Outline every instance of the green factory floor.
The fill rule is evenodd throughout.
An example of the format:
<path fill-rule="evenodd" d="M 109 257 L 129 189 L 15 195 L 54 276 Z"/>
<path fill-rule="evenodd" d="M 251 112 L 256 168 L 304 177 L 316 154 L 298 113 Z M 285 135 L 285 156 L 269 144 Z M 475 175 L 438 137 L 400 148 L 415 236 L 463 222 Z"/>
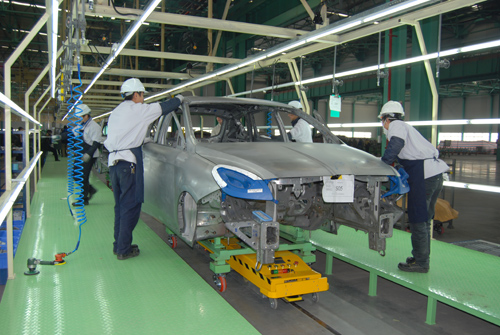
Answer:
<path fill-rule="evenodd" d="M 382 257 L 377 253 L 367 249 L 368 241 L 368 234 L 346 227 L 341 227 L 337 235 L 330 234 L 320 230 L 312 232 L 310 240 L 319 250 L 368 271 L 374 275 L 384 278 L 473 315 L 500 326 L 500 292 L 499 288 L 500 268 L 500 257 L 484 253 L 432 239 L 431 244 L 430 270 L 427 274 L 403 272 L 397 268 L 397 264 L 410 255 L 411 234 L 400 230 L 394 230 L 392 238 L 386 240 L 386 256 Z M 435 307 L 431 307 L 428 317 L 433 325 L 435 320 Z M 376 282 L 374 282 L 374 291 L 376 295 Z M 357 244 L 360 248 L 351 248 Z M 327 272 L 331 272 L 331 267 Z"/>
<path fill-rule="evenodd" d="M 66 201 L 66 161 L 54 162 L 50 156 L 47 161 L 31 205 L 31 217 L 27 219 L 14 262 L 15 279 L 8 280 L 0 305 L 0 334 L 193 334 L 201 332 L 208 334 L 258 334 L 255 328 L 249 323 L 150 229 L 141 220 L 134 231 L 134 242 L 140 246 L 141 252 L 139 257 L 120 261 L 112 254 L 114 205 L 112 192 L 102 183 L 92 176 L 92 182 L 99 191 L 86 208 L 87 221 L 82 227 L 81 244 L 76 252 L 66 257 L 67 264 L 55 266 L 37 266 L 40 274 L 33 276 L 25 276 L 27 258 L 33 257 L 51 261 L 56 253 L 73 251 L 78 239 L 78 225 L 70 214 Z"/>

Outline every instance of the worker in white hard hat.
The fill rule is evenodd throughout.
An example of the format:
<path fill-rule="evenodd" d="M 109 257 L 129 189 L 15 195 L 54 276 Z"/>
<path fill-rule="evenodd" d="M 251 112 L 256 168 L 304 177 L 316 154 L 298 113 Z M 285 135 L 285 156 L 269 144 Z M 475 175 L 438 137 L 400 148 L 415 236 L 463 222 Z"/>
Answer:
<path fill-rule="evenodd" d="M 403 118 L 405 114 L 401 103 L 394 101 L 389 101 L 382 107 L 379 117 L 387 134 L 388 144 L 382 159 L 386 164 L 391 164 L 398 160 L 409 176 L 408 181 L 410 188 L 408 195 L 408 216 L 410 225 L 413 257 L 408 257 L 406 261 L 398 264 L 398 268 L 402 271 L 428 273 L 430 266 L 430 235 L 431 223 L 434 216 L 436 202 L 443 185 L 443 173 L 449 170 L 448 164 L 438 158 L 439 154 L 438 150 L 413 127 L 404 122 Z"/>
<path fill-rule="evenodd" d="M 97 150 L 104 140 L 104 139 L 101 133 L 101 127 L 91 118 L 91 110 L 86 104 L 80 104 L 75 107 L 77 116 L 81 118 L 81 122 L 77 130 L 77 134 L 82 134 L 82 144 L 83 176 L 82 174 L 83 182 L 83 203 L 79 201 L 73 203 L 74 206 L 89 205 L 89 201 L 97 191 L 89 182 L 90 173 L 95 162 L 99 155 L 99 151 Z"/>
<path fill-rule="evenodd" d="M 312 131 L 309 123 L 304 120 L 297 115 L 291 113 L 287 113 L 290 119 L 293 127 L 288 134 L 289 135 L 289 139 L 298 142 L 312 143 Z M 302 104 L 298 101 L 292 101 L 287 104 L 297 109 L 302 110 Z"/>
<path fill-rule="evenodd" d="M 167 114 L 177 109 L 184 99 L 182 95 L 178 95 L 174 98 L 160 103 L 144 104 L 145 87 L 139 79 L 132 78 L 125 81 L 121 87 L 121 93 L 125 100 L 112 111 L 108 121 L 107 138 L 104 144 L 110 153 L 108 162 L 115 201 L 114 241 L 113 246 L 113 251 L 119 261 L 140 255 L 138 245 L 132 245 L 132 233 L 138 221 L 144 196 L 144 185 L 142 151 L 142 145 L 145 139 L 148 126 L 159 117 Z"/>

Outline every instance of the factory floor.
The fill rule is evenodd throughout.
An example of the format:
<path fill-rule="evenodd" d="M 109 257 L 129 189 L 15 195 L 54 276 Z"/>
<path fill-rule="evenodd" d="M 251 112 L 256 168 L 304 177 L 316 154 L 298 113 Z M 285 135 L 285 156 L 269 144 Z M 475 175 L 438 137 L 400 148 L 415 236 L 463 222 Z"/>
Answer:
<path fill-rule="evenodd" d="M 173 252 L 166 245 L 167 236 L 163 225 L 145 213 L 140 218 L 145 224 L 138 232 L 138 239 L 150 238 L 154 254 L 145 252 L 135 259 L 124 261 L 123 269 L 113 268 L 113 271 L 133 271 L 134 265 L 141 264 L 141 271 L 146 271 L 150 277 L 158 274 L 147 269 L 148 265 L 159 271 L 160 277 L 168 266 L 167 273 L 183 272 L 189 274 L 189 280 L 194 280 L 202 295 L 191 298 L 198 300 L 210 296 L 206 304 L 212 303 L 222 309 L 219 313 L 213 313 L 211 323 L 198 330 L 208 334 L 229 332 L 239 334 L 252 331 L 253 327 L 262 334 L 489 334 L 500 334 L 500 327 L 438 302 L 436 325 L 425 324 L 427 301 L 426 297 L 406 288 L 380 278 L 376 297 L 368 296 L 369 273 L 334 258 L 333 275 L 327 276 L 331 290 L 320 294 L 319 302 L 313 303 L 310 297 L 306 296 L 304 301 L 291 304 L 280 301 L 277 311 L 270 308 L 268 299 L 264 299 L 254 286 L 233 271 L 227 275 L 228 289 L 223 293 L 210 291 L 212 284 L 212 273 L 209 269 L 210 256 L 202 249 L 189 247 L 181 242 Z M 453 229 L 448 229 L 448 224 L 444 224 L 445 230 L 443 234 L 433 236 L 438 240 L 451 243 L 479 239 L 500 244 L 499 206 L 500 194 L 460 189 L 454 189 L 454 208 L 459 211 L 459 217 L 453 221 Z M 500 186 L 500 174 L 495 156 L 457 156 L 455 180 L 465 182 Z M 0 321 L 3 313 L 11 313 L 16 308 L 10 290 L 21 290 L 27 279 L 22 274 L 25 259 L 19 260 L 19 250 L 15 262 L 21 274 L 8 283 L 3 299 L 0 303 Z M 170 334 L 169 324 L 175 325 L 179 322 L 168 316 L 176 312 L 167 308 L 164 320 L 153 319 L 163 324 L 159 327 L 150 326 L 140 333 L 157 334 Z M 41 268 L 43 277 L 39 277 L 41 288 L 50 289 L 71 264 L 58 267 L 58 276 L 50 277 L 51 268 Z M 160 307 L 157 302 L 158 296 L 141 297 L 140 317 L 147 317 L 148 309 L 153 312 Z M 92 273 L 84 276 L 88 281 L 98 279 L 103 281 L 99 287 L 104 288 L 110 279 L 105 274 L 109 269 L 94 269 Z M 81 334 L 96 331 L 95 325 L 66 317 L 65 322 L 69 325 L 79 325 Z M 75 258 L 84 256 L 83 246 L 91 228 L 83 226 L 82 249 L 68 258 L 73 264 L 79 262 Z M 312 267 L 321 273 L 325 268 L 325 255 L 316 251 L 317 261 Z M 100 203 L 112 201 L 112 194 L 103 187 L 97 195 Z M 178 296 L 173 302 L 168 292 L 163 299 L 179 308 L 185 307 Z M 64 312 L 64 303 L 74 302 L 75 297 L 67 296 L 68 301 L 61 301 L 59 305 L 44 305 Z M 199 311 L 180 317 L 185 322 L 195 324 Z M 119 307 L 111 304 L 118 303 L 111 300 L 105 322 L 114 319 L 109 313 Z M 91 204 L 87 209 L 89 216 L 101 206 Z M 473 279 L 473 275 L 457 272 L 457 279 L 469 278 Z M 453 255 L 442 255 L 451 262 L 460 263 Z M 447 189 L 444 197 L 452 203 L 451 190 Z M 27 322 L 30 316 L 25 313 L 17 319 Z M 105 300 L 101 298 L 95 306 L 103 309 Z M 80 266 L 95 266 L 91 261 L 82 261 Z M 43 243 L 44 236 L 37 235 L 36 243 Z M 220 322 L 220 329 L 214 332 L 213 324 Z M 27 333 L 31 328 L 24 326 L 19 333 Z M 72 245 L 74 236 L 65 241 Z M 177 328 L 177 334 L 192 333 L 188 331 L 182 332 Z M 401 255 L 402 260 L 411 253 L 408 245 L 408 255 Z M 87 251 L 90 257 L 96 257 L 95 253 Z M 178 259 L 182 259 L 189 267 L 185 267 Z M 226 310 L 227 303 L 235 310 Z M 219 321 L 220 312 L 226 320 Z M 147 300 L 152 300 L 152 305 L 148 308 Z M 89 317 L 85 314 L 81 314 L 81 320 Z M 43 312 L 34 310 L 33 316 Z M 200 284 L 195 277 L 204 279 Z M 121 332 L 131 334 L 132 329 Z M 246 320 L 240 321 L 238 313 Z M 356 248 L 368 248 L 364 244 Z M 103 218 L 94 216 L 93 221 Z M 4 323 L 0 322 L 1 334 Z M 430 271 L 440 271 L 433 267 Z M 41 330 L 40 334 L 50 333 Z M 99 181 L 93 176 L 94 183 Z M 75 284 L 75 290 L 81 289 Z M 82 310 L 89 305 L 82 305 Z M 112 213 L 111 206 L 107 211 Z M 63 330 L 58 333 L 69 333 Z M 148 280 L 149 285 L 155 284 Z"/>

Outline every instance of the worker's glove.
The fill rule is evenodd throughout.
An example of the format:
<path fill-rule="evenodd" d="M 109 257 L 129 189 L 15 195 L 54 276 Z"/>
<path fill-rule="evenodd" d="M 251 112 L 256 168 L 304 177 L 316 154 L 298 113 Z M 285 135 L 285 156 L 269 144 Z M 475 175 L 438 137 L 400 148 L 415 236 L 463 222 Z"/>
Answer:
<path fill-rule="evenodd" d="M 92 157 L 87 153 L 86 152 L 83 156 L 82 161 L 83 159 L 83 162 L 87 163 L 91 161 Z"/>
<path fill-rule="evenodd" d="M 183 103 L 184 99 L 184 97 L 180 94 L 179 94 L 175 96 L 175 98 L 179 99 L 181 104 Z"/>

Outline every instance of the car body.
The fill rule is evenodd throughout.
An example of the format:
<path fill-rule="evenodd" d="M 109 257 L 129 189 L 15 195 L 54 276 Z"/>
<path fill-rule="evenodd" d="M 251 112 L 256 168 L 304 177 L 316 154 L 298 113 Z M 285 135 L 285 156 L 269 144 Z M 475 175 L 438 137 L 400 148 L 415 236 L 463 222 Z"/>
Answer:
<path fill-rule="evenodd" d="M 382 253 L 385 249 L 385 238 L 392 236 L 392 226 L 403 213 L 388 199 L 381 199 L 382 183 L 387 182 L 389 176 L 398 176 L 398 172 L 374 156 L 344 144 L 323 124 L 315 118 L 286 104 L 256 99 L 213 97 L 186 97 L 179 109 L 161 118 L 151 125 L 143 150 L 145 183 L 145 201 L 143 210 L 163 222 L 167 228 L 191 246 L 198 241 L 234 234 L 256 251 L 258 261 L 264 264 L 273 263 L 274 251 L 278 248 L 280 225 L 296 227 L 308 230 L 322 229 L 336 234 L 340 224 L 369 232 L 369 247 Z M 290 140 L 286 132 L 291 126 L 288 114 L 297 115 L 311 125 L 314 143 L 301 143 Z M 220 127 L 215 124 L 218 116 L 220 121 Z M 338 192 L 342 187 L 345 194 Z"/>

